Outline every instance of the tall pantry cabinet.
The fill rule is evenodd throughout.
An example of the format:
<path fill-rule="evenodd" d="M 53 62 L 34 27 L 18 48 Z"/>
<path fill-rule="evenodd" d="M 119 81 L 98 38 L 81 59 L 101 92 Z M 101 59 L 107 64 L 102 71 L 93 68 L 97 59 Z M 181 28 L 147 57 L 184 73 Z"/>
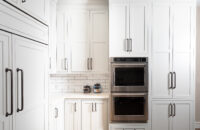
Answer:
<path fill-rule="evenodd" d="M 46 93 L 46 70 L 47 48 L 46 46 L 31 40 L 14 35 L 0 31 L 0 44 L 1 52 L 0 56 L 1 86 L 0 90 L 1 94 L 0 101 L 0 126 L 1 130 L 12 130 L 13 128 L 16 130 L 36 130 L 34 129 L 40 130 L 44 130 L 46 126 L 46 110 L 47 106 L 46 102 L 47 98 Z"/>
<path fill-rule="evenodd" d="M 194 114 L 194 100 L 195 78 L 195 39 L 195 2 L 191 0 L 154 0 L 152 8 L 152 49 L 152 59 L 151 68 L 152 66 L 151 74 L 152 78 L 151 83 L 152 109 L 152 130 L 158 130 L 162 129 L 169 130 L 193 130 Z"/>

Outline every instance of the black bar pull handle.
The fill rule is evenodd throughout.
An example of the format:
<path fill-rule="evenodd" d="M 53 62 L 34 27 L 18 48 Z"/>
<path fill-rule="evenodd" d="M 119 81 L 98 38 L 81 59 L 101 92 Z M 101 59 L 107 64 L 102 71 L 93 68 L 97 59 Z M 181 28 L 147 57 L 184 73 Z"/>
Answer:
<path fill-rule="evenodd" d="M 18 75 L 20 71 L 21 73 L 21 108 L 18 107 L 18 100 L 17 103 L 17 112 L 23 111 L 24 107 L 24 71 L 21 69 L 17 68 L 17 81 L 18 91 L 19 89 L 18 82 L 19 84 L 18 78 L 19 80 Z M 17 91 L 17 93 L 18 93 L 18 92 Z"/>
<path fill-rule="evenodd" d="M 12 69 L 7 68 L 5 69 L 6 75 L 6 115 L 5 116 L 7 117 L 13 114 L 13 73 Z M 10 72 L 11 76 L 11 112 L 9 113 L 7 109 L 8 109 L 7 104 L 8 104 L 7 93 L 8 88 L 7 85 L 8 85 L 7 82 L 8 76 L 8 72 Z"/>

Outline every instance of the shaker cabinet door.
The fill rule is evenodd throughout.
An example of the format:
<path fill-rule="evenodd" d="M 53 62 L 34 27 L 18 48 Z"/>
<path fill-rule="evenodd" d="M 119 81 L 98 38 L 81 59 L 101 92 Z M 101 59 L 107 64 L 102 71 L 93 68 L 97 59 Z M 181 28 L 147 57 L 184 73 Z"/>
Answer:
<path fill-rule="evenodd" d="M 124 4 L 111 4 L 109 7 L 109 56 L 112 57 L 119 57 L 126 56 L 128 52 L 127 53 L 126 48 L 125 46 L 127 41 L 125 40 L 128 38 L 129 28 L 129 7 L 128 3 L 126 4 L 122 3 Z"/>
<path fill-rule="evenodd" d="M 47 64 L 47 50 L 46 46 L 41 44 L 21 37 L 15 36 L 13 36 L 13 40 L 14 50 L 13 54 L 14 64 L 14 71 L 15 69 L 17 79 L 16 84 L 17 89 L 16 90 L 16 94 L 17 94 L 15 99 L 17 103 L 16 104 L 17 108 L 15 109 L 24 109 L 21 111 L 14 110 L 16 111 L 14 122 L 15 130 L 45 130 L 46 128 L 47 116 L 46 118 L 47 113 L 47 109 L 46 111 L 47 105 L 47 84 L 46 79 L 47 67 L 46 62 Z M 21 69 L 18 72 L 17 69 Z M 23 89 L 23 94 L 22 92 Z"/>
<path fill-rule="evenodd" d="M 152 97 L 155 98 L 172 98 L 172 92 L 169 88 L 171 87 L 171 83 L 170 72 L 172 69 L 172 57 L 171 50 L 170 31 L 170 27 L 171 29 L 170 22 L 171 24 L 170 17 L 170 7 L 169 5 L 157 4 L 155 3 L 153 7 L 153 31 L 152 36 L 153 34 L 152 54 L 153 58 L 152 59 Z"/>
<path fill-rule="evenodd" d="M 173 48 L 173 70 L 175 73 L 175 89 L 173 90 L 173 94 L 174 98 L 186 98 L 191 97 L 192 92 L 191 88 L 192 74 L 192 69 L 191 69 L 193 64 L 192 63 L 191 57 L 192 47 L 191 39 L 192 35 L 192 27 L 192 22 L 191 17 L 192 19 L 191 12 L 192 10 L 190 5 L 184 4 L 178 4 L 173 7 L 174 12 L 174 29 Z"/>
<path fill-rule="evenodd" d="M 133 39 L 132 40 L 131 50 L 133 50 L 130 53 L 131 56 L 143 55 L 145 54 L 147 55 L 147 36 L 147 8 L 146 4 L 140 3 L 136 3 L 134 2 L 130 4 L 130 25 L 129 29 L 130 31 L 129 38 Z"/>
<path fill-rule="evenodd" d="M 0 68 L 0 104 L 0 129 L 3 130 L 11 130 L 12 128 L 11 122 L 12 118 L 12 116 L 5 117 L 7 112 L 10 113 L 11 111 L 11 103 L 10 99 L 11 95 L 11 79 L 10 72 L 6 72 L 6 70 L 7 68 L 12 69 L 11 56 L 11 34 L 5 33 L 1 31 L 0 32 Z"/>

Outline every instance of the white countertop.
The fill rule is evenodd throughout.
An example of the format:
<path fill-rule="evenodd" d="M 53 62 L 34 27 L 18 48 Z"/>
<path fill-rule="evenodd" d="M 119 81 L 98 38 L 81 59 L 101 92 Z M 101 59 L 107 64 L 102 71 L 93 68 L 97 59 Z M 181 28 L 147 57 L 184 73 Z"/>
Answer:
<path fill-rule="evenodd" d="M 64 99 L 109 99 L 110 97 L 110 93 L 86 93 L 88 94 L 82 93 L 59 93 L 57 94 L 50 94 L 49 97 L 49 101 L 52 102 L 53 102 Z"/>

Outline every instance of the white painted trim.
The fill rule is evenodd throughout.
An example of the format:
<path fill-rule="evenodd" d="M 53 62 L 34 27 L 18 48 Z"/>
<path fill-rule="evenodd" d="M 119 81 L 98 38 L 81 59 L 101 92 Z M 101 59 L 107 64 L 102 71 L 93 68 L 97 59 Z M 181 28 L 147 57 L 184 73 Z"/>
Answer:
<path fill-rule="evenodd" d="M 200 128 L 200 122 L 195 122 L 195 128 Z"/>

